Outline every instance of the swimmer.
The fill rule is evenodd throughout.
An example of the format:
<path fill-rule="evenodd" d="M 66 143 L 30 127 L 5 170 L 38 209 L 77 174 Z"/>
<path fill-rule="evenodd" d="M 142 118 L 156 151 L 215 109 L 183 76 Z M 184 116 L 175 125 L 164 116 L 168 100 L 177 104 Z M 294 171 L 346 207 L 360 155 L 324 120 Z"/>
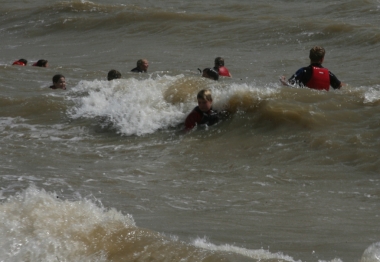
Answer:
<path fill-rule="evenodd" d="M 340 89 L 344 84 L 331 72 L 326 68 L 323 67 L 322 64 L 324 60 L 325 53 L 325 49 L 319 46 L 315 46 L 309 51 L 310 64 L 309 66 L 301 68 L 291 77 L 287 81 L 284 75 L 280 79 L 281 83 L 286 86 L 293 86 L 297 85 L 301 87 L 305 86 L 312 89 L 323 90 L 329 91 L 331 85 L 335 89 Z"/>
<path fill-rule="evenodd" d="M 49 87 L 52 89 L 61 89 L 66 90 L 66 84 L 65 77 L 63 75 L 59 74 L 55 75 L 54 75 L 52 79 L 53 83 L 54 84 Z"/>
<path fill-rule="evenodd" d="M 203 69 L 202 73 L 202 77 L 208 78 L 210 79 L 217 80 L 219 79 L 219 75 L 217 71 L 213 69 L 209 68 L 204 68 L 206 69 Z"/>
<path fill-rule="evenodd" d="M 34 62 L 33 66 L 42 67 L 48 67 L 48 61 L 46 60 L 40 59 L 42 60 L 38 60 L 35 64 Z"/>
<path fill-rule="evenodd" d="M 142 72 L 146 73 L 148 69 L 149 65 L 149 63 L 147 59 L 139 59 L 137 62 L 137 67 L 133 68 L 131 71 L 131 72 L 140 73 L 144 73 Z"/>
<path fill-rule="evenodd" d="M 185 130 L 188 131 L 192 129 L 197 125 L 207 125 L 209 126 L 215 124 L 219 121 L 219 117 L 217 112 L 213 110 L 212 109 L 212 102 L 213 102 L 210 90 L 205 89 L 200 91 L 197 95 L 198 106 L 196 106 L 193 110 L 187 117 L 185 121 Z"/>
<path fill-rule="evenodd" d="M 13 63 L 12 65 L 26 66 L 27 64 L 27 60 L 25 59 L 20 59 L 14 62 Z"/>
<path fill-rule="evenodd" d="M 113 69 L 109 71 L 107 77 L 108 81 L 110 81 L 114 79 L 120 79 L 121 77 L 121 73 L 118 71 Z"/>
<path fill-rule="evenodd" d="M 216 70 L 219 74 L 220 76 L 231 77 L 233 77 L 232 76 L 229 71 L 224 65 L 224 59 L 221 57 L 216 57 L 214 61 L 214 70 Z"/>

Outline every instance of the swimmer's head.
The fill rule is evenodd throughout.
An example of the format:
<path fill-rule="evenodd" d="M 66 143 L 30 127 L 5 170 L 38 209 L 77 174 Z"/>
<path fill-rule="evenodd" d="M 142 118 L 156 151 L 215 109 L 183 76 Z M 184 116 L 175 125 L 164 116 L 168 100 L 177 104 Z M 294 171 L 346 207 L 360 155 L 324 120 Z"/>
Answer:
<path fill-rule="evenodd" d="M 54 89 L 64 89 L 65 91 L 66 87 L 66 83 L 65 78 L 64 76 L 60 74 L 55 74 L 57 75 L 54 75 L 52 79 L 53 83 L 53 85 L 49 87 L 51 88 Z"/>
<path fill-rule="evenodd" d="M 202 77 L 208 78 L 210 79 L 217 80 L 219 79 L 219 75 L 217 71 L 211 68 L 207 68 L 203 69 Z"/>
<path fill-rule="evenodd" d="M 119 71 L 112 69 L 114 70 L 110 70 L 108 73 L 107 77 L 108 81 L 110 81 L 114 79 L 120 79 L 121 77 L 121 73 Z"/>
<path fill-rule="evenodd" d="M 325 54 L 325 49 L 323 47 L 319 46 L 315 46 L 310 50 L 309 57 L 312 63 L 321 63 L 323 61 Z"/>
<path fill-rule="evenodd" d="M 197 95 L 198 106 L 201 111 L 205 112 L 209 111 L 212 107 L 212 98 L 211 91 L 207 89 L 204 89 L 200 91 L 199 92 Z"/>
<path fill-rule="evenodd" d="M 27 64 L 27 60 L 25 59 L 20 59 L 17 61 L 24 63 L 26 65 Z"/>
<path fill-rule="evenodd" d="M 48 63 L 48 61 L 46 60 L 40 59 L 42 60 L 38 60 L 33 66 L 43 67 L 47 67 Z"/>
<path fill-rule="evenodd" d="M 27 60 L 25 59 L 20 59 L 14 62 L 13 63 L 12 65 L 16 65 L 25 66 L 27 65 Z"/>
<path fill-rule="evenodd" d="M 205 100 L 213 102 L 211 101 L 213 100 L 212 98 L 211 91 L 207 89 L 202 89 L 204 90 L 199 91 L 197 95 L 197 99 L 201 99 Z"/>
<path fill-rule="evenodd" d="M 224 66 L 224 59 L 221 57 L 216 57 L 214 63 L 215 61 L 215 67 L 220 67 Z"/>
<path fill-rule="evenodd" d="M 149 63 L 147 59 L 139 59 L 137 62 L 137 67 L 144 72 L 147 72 L 149 65 Z"/>

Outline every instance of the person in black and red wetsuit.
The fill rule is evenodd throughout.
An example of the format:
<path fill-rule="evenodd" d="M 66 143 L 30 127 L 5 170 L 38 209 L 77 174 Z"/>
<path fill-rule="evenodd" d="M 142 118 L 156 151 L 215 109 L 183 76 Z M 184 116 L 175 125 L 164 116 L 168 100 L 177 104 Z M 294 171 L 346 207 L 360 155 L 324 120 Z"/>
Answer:
<path fill-rule="evenodd" d="M 212 109 L 212 100 L 211 91 L 205 89 L 200 91 L 197 95 L 198 105 L 193 110 L 187 117 L 185 121 L 185 130 L 188 131 L 192 129 L 197 125 L 207 125 L 209 126 L 215 124 L 219 121 L 219 117 L 217 112 L 213 110 Z"/>
<path fill-rule="evenodd" d="M 12 65 L 26 66 L 27 64 L 27 60 L 25 59 L 20 59 L 14 62 L 13 63 Z"/>
<path fill-rule="evenodd" d="M 323 67 L 322 64 L 324 60 L 325 53 L 325 49 L 319 46 L 315 46 L 310 50 L 309 57 L 311 62 L 309 66 L 301 68 L 290 78 L 287 81 L 284 75 L 279 79 L 283 85 L 289 86 L 293 86 L 298 85 L 302 87 L 306 86 L 313 89 L 329 91 L 331 85 L 335 89 L 340 89 L 344 84 L 331 72 L 326 68 Z"/>

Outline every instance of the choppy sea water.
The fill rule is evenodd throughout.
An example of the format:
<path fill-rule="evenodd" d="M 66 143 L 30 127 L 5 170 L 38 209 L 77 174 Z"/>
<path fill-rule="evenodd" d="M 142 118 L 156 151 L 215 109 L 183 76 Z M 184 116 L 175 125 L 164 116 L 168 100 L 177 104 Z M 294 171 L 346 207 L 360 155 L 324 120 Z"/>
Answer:
<path fill-rule="evenodd" d="M 114 1 L 18 1 L 2 3 L 0 10 L 0 72 L 0 172 L 1 190 L 0 261 L 361 261 L 379 261 L 379 116 L 380 87 L 378 51 L 380 42 L 380 1 L 218 1 L 130 1 L 126 3 Z M 327 92 L 281 86 L 277 78 L 282 75 L 289 76 L 299 68 L 308 64 L 308 50 L 315 45 L 323 45 L 327 51 L 324 64 L 346 84 L 344 88 Z M 196 104 L 196 92 L 207 87 L 213 92 L 214 108 L 229 111 L 229 117 L 217 125 L 185 134 L 181 132 L 184 119 Z M 200 78 L 197 68 L 211 67 L 216 56 L 223 56 L 233 77 L 216 82 Z M 66 75 L 67 91 L 48 89 L 52 76 L 57 73 Z M 150 63 L 148 74 L 129 73 L 139 58 L 147 58 Z M 122 79 L 108 82 L 105 77 L 111 68 L 122 72 Z M 48 59 L 50 67 L 41 69 L 30 65 L 39 59 Z M 29 62 L 27 67 L 10 66 L 18 58 L 26 58 Z"/>

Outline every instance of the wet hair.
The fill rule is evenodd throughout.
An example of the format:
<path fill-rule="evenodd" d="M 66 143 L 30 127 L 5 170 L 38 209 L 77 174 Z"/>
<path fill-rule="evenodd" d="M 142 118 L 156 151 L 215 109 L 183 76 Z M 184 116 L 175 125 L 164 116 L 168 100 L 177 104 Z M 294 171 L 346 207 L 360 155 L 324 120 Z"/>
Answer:
<path fill-rule="evenodd" d="M 114 79 L 120 79 L 121 77 L 121 73 L 118 71 L 113 69 L 109 71 L 107 77 L 108 81 L 110 81 Z"/>
<path fill-rule="evenodd" d="M 201 99 L 206 100 L 212 102 L 212 98 L 211 91 L 207 89 L 202 89 L 204 90 L 199 91 L 197 95 L 197 99 Z"/>
<path fill-rule="evenodd" d="M 53 76 L 52 81 L 53 83 L 57 83 L 62 77 L 65 78 L 64 76 L 60 74 L 57 74 Z"/>
<path fill-rule="evenodd" d="M 315 46 L 311 49 L 310 50 L 309 57 L 312 63 L 313 62 L 319 62 L 324 58 L 325 54 L 325 49 L 323 47 L 319 46 Z"/>
<path fill-rule="evenodd" d="M 25 64 L 26 66 L 28 61 L 25 59 L 19 59 L 18 62 L 21 62 Z"/>
<path fill-rule="evenodd" d="M 224 66 L 224 59 L 221 57 L 216 57 L 214 63 L 215 61 L 215 66 L 220 67 L 220 66 Z"/>
<path fill-rule="evenodd" d="M 207 68 L 203 69 L 203 74 L 205 74 L 210 78 L 215 79 L 213 80 L 218 80 L 219 78 L 219 73 L 215 70 L 211 68 Z"/>
<path fill-rule="evenodd" d="M 137 61 L 137 65 L 138 67 L 144 63 L 144 61 L 147 61 L 147 59 L 140 59 Z"/>
<path fill-rule="evenodd" d="M 42 60 L 38 60 L 35 65 L 35 66 L 42 67 L 46 67 L 46 64 L 49 62 L 46 60 L 40 59 Z"/>

